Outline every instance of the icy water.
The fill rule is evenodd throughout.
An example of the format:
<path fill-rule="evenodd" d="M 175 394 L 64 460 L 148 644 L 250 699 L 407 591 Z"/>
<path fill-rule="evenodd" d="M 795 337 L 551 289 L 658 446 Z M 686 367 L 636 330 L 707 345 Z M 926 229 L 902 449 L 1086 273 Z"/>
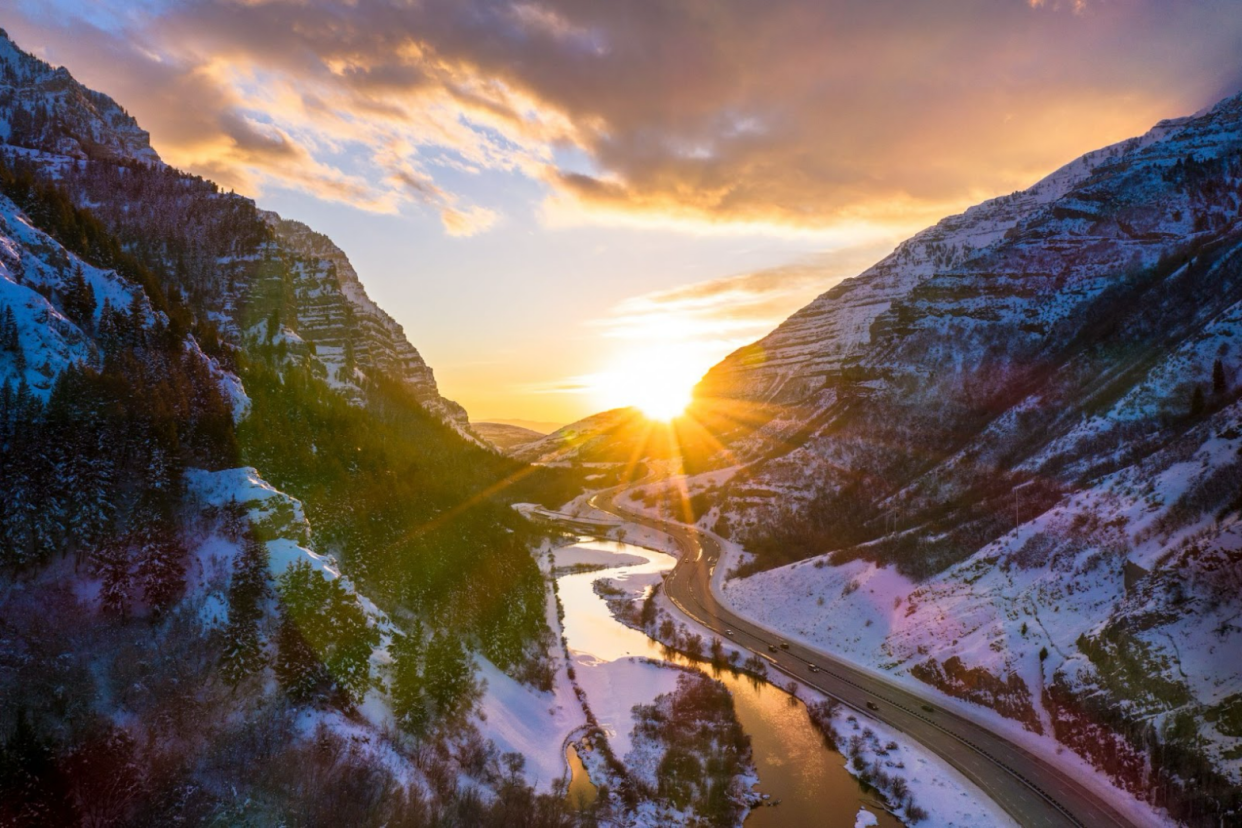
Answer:
<path fill-rule="evenodd" d="M 614 620 L 604 600 L 594 593 L 593 583 L 604 576 L 615 581 L 669 570 L 675 562 L 672 556 L 623 543 L 607 541 L 581 541 L 576 547 L 641 558 L 643 562 L 593 572 L 564 575 L 558 579 L 559 593 L 565 615 L 565 633 L 574 661 L 608 663 L 640 656 L 697 668 L 723 682 L 733 694 L 738 719 L 751 739 L 754 759 L 760 779 L 757 790 L 781 804 L 754 809 L 745 820 L 746 828 L 766 828 L 770 826 L 821 826 L 825 828 L 852 828 L 861 805 L 876 815 L 880 828 L 900 828 L 901 823 L 886 812 L 845 769 L 845 757 L 827 747 L 810 722 L 804 704 L 773 685 L 723 671 L 715 672 L 709 663 L 691 660 L 679 655 L 666 656 L 663 646 L 649 637 Z M 586 774 L 576 754 L 570 759 L 575 778 Z M 628 722 L 617 721 L 616 729 L 628 728 Z M 587 685 L 588 699 L 594 703 Z"/>

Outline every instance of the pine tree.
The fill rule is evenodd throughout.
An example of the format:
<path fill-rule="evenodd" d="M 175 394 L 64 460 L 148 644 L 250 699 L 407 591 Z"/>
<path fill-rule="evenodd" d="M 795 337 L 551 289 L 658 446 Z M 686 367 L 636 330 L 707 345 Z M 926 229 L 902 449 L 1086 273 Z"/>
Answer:
<path fill-rule="evenodd" d="M 4 508 L 7 513 L 5 551 L 8 564 L 18 568 L 35 564 L 45 549 L 39 545 L 43 532 L 42 502 L 47 474 L 47 458 L 41 430 L 42 407 L 23 378 L 13 396 L 10 411 L 13 426 L 8 444 L 8 489 L 5 495 Z"/>
<path fill-rule="evenodd" d="M 471 662 L 459 637 L 447 631 L 441 631 L 434 636 L 427 649 L 424 679 L 432 706 L 438 719 L 453 719 L 467 708 L 473 696 L 474 689 Z"/>
<path fill-rule="evenodd" d="M 107 298 L 105 298 L 100 315 L 100 319 L 97 330 L 97 340 L 105 353 L 113 353 L 120 347 L 123 341 L 123 336 L 119 324 L 121 317 L 113 308 Z"/>
<path fill-rule="evenodd" d="M 11 350 L 14 356 L 14 366 L 20 378 L 27 368 L 27 361 L 25 353 L 20 341 L 15 335 L 13 341 L 13 346 Z"/>
<path fill-rule="evenodd" d="M 389 650 L 393 660 L 390 691 L 395 719 L 401 728 L 418 737 L 426 736 L 431 719 L 430 704 L 423 675 L 423 659 L 425 652 L 424 629 L 416 620 L 404 635 L 394 636 Z"/>
<path fill-rule="evenodd" d="M 1213 366 L 1213 394 L 1219 396 L 1225 393 L 1227 389 L 1227 382 L 1223 362 L 1219 359 L 1215 359 Z"/>
<path fill-rule="evenodd" d="M 1205 409 L 1206 405 L 1204 393 L 1202 387 L 1196 386 L 1192 393 L 1189 410 L 1189 413 L 1192 418 L 1196 418 L 1202 415 Z"/>
<path fill-rule="evenodd" d="M 3 313 L 0 317 L 0 348 L 14 354 L 20 348 L 19 333 L 14 312 L 11 306 L 6 305 Z"/>
<path fill-rule="evenodd" d="M 309 701 L 323 692 L 328 682 L 328 675 L 315 652 L 307 642 L 297 624 L 282 606 L 276 641 L 277 649 L 274 669 L 281 687 L 291 700 L 301 703 Z"/>
<path fill-rule="evenodd" d="M 80 327 L 89 328 L 96 308 L 96 300 L 93 287 L 85 280 L 81 263 L 77 263 L 66 290 L 63 304 L 66 315 Z"/>
<path fill-rule="evenodd" d="M 103 429 L 97 423 L 93 441 L 83 453 L 84 461 L 78 478 L 69 519 L 69 533 L 80 550 L 87 549 L 112 530 L 116 509 L 114 500 L 115 480 L 115 458 Z"/>
<path fill-rule="evenodd" d="M 327 578 L 303 560 L 288 569 L 281 578 L 280 594 L 290 618 L 327 669 L 333 680 L 351 703 L 359 701 L 371 685 L 370 670 L 370 654 L 379 641 L 379 635 L 353 596 L 343 588 L 339 580 Z"/>
<path fill-rule="evenodd" d="M 253 532 L 248 519 L 246 507 L 239 503 L 234 498 L 221 508 L 222 516 L 221 531 L 225 538 L 236 543 L 241 543 L 247 537 L 247 533 Z"/>
<path fill-rule="evenodd" d="M 141 510 L 136 517 L 138 523 L 132 535 L 138 561 L 138 575 L 145 599 L 157 616 L 164 614 L 180 597 L 185 587 L 185 550 L 174 527 L 165 520 L 155 516 L 148 510 Z"/>
<path fill-rule="evenodd" d="M 105 613 L 122 618 L 127 617 L 130 598 L 129 594 L 131 583 L 129 554 L 124 544 L 115 539 L 109 539 L 99 545 L 95 551 L 94 562 L 96 570 L 101 577 L 100 604 Z"/>
<path fill-rule="evenodd" d="M 252 532 L 247 532 L 240 552 L 236 560 L 229 590 L 229 612 L 228 623 L 224 631 L 224 653 L 222 661 L 222 672 L 226 680 L 235 684 L 258 670 L 262 666 L 263 656 L 259 632 L 259 622 L 262 616 L 261 601 L 268 595 L 268 555 L 266 545 L 256 539 Z"/>

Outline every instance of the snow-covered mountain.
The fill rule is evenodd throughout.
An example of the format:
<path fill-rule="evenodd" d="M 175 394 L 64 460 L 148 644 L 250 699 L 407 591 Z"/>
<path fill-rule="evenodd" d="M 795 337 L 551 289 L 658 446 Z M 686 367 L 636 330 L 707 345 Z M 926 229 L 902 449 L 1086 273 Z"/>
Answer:
<path fill-rule="evenodd" d="M 530 470 L 480 444 L 460 407 L 440 397 L 431 372 L 395 321 L 368 298 L 348 260 L 327 238 L 161 162 L 141 129 L 111 100 L 25 53 L 0 34 L 0 482 L 0 825 L 141 824 L 368 824 L 499 819 L 491 791 L 505 790 L 505 814 L 564 811 L 547 778 L 527 780 L 512 756 L 505 774 L 479 705 L 484 670 L 512 703 L 543 712 L 553 702 L 546 584 L 532 553 L 545 536 L 509 507 L 539 499 L 547 470 Z"/>
<path fill-rule="evenodd" d="M 696 396 L 788 405 L 812 400 L 853 357 L 862 354 L 871 343 L 873 323 L 917 285 L 936 274 L 949 271 L 1003 241 L 1015 227 L 1034 212 L 1061 198 L 1100 167 L 1165 137 L 1187 123 L 1188 119 L 1164 120 L 1145 135 L 1086 154 L 1053 173 L 1026 190 L 988 200 L 919 233 L 899 245 L 894 252 L 858 276 L 845 281 L 820 296 L 760 340 L 733 353 L 711 369 L 696 388 Z"/>
<path fill-rule="evenodd" d="M 125 241 L 138 246 L 161 240 L 168 265 L 179 271 L 226 336 L 235 343 L 248 334 L 283 341 L 315 365 L 325 378 L 356 398 L 363 384 L 384 375 L 407 384 L 424 407 L 473 442 L 464 408 L 440 395 L 434 375 L 395 320 L 371 301 L 344 252 L 325 236 L 269 211 L 258 211 L 252 201 L 165 166 L 149 144 L 148 135 L 113 99 L 83 87 L 63 68 L 54 68 L 21 50 L 0 29 L 0 127 L 11 162 L 45 169 Z M 266 322 L 276 320 L 281 330 L 268 331 Z M 282 267 L 271 268 L 272 260 L 282 260 Z"/>
<path fill-rule="evenodd" d="M 1242 100 L 1240 95 L 1192 117 L 1163 122 L 1146 135 L 1084 156 L 1028 190 L 991 200 L 917 235 L 876 266 L 828 291 L 760 341 L 729 356 L 700 382 L 692 410 L 725 444 L 690 488 L 715 506 L 703 520 L 751 552 L 728 591 L 743 608 L 800 635 L 993 707 L 1082 751 L 1142 795 L 1156 797 L 1184 818 L 1210 801 L 1237 809 L 1242 797 L 1242 627 L 1237 622 L 1242 574 L 1242 477 L 1237 460 L 1242 442 Z"/>

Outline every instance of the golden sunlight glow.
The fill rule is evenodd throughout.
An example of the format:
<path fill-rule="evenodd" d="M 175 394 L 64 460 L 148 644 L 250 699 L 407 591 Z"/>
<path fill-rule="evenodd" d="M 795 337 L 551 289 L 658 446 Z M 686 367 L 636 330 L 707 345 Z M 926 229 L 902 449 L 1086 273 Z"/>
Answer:
<path fill-rule="evenodd" d="M 594 377 L 592 392 L 606 408 L 636 407 L 651 419 L 670 420 L 682 414 L 690 400 L 692 388 L 704 372 L 705 366 L 673 346 L 666 348 L 654 348 L 632 351 L 613 363 L 608 369 Z"/>

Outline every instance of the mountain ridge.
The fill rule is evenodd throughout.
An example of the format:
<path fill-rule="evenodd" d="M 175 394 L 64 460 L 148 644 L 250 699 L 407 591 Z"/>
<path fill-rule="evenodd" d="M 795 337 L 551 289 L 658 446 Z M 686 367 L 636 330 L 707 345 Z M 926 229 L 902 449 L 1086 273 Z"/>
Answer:
<path fill-rule="evenodd" d="M 190 251 L 204 272 L 204 281 L 219 282 L 226 273 L 232 292 L 212 286 L 217 295 L 201 297 L 225 334 L 237 341 L 255 322 L 256 309 L 237 300 L 249 292 L 248 283 L 259 276 L 252 264 L 262 256 L 263 227 L 285 254 L 304 261 L 298 269 L 302 284 L 277 286 L 270 297 L 282 325 L 317 351 L 303 355 L 319 363 L 323 374 L 355 396 L 370 370 L 393 375 L 409 385 L 422 405 L 469 440 L 478 443 L 462 406 L 441 396 L 432 371 L 392 317 L 371 301 L 349 259 L 330 239 L 299 222 L 286 220 L 271 211 L 259 211 L 252 200 L 232 193 L 225 194 L 209 182 L 183 175 L 164 164 L 149 143 L 149 134 L 111 98 L 83 87 L 65 68 L 54 68 L 21 50 L 4 34 L 0 34 L 0 122 L 9 125 L 4 148 L 19 161 L 48 168 L 85 202 L 93 204 L 113 230 L 135 238 L 161 236 L 168 215 L 145 219 L 107 211 L 116 182 L 91 180 L 94 175 L 135 179 L 138 187 L 157 183 L 162 199 L 186 201 L 189 192 L 230 203 L 251 213 L 253 245 L 249 251 Z M 298 331 L 303 313 L 307 330 Z M 26 116 L 33 109 L 47 115 Z"/>
<path fill-rule="evenodd" d="M 762 340 L 729 356 L 700 382 L 689 414 L 721 441 L 707 446 L 664 498 L 649 484 L 643 498 L 679 520 L 678 502 L 699 503 L 689 518 L 739 544 L 723 593 L 741 613 L 877 668 L 906 675 L 1003 714 L 1080 752 L 1125 787 L 1191 824 L 1210 824 L 1242 809 L 1242 734 L 1236 688 L 1242 685 L 1242 633 L 1229 619 L 1241 568 L 1242 484 L 1237 459 L 1242 443 L 1242 95 L 1066 166 L 1047 197 L 1001 197 L 923 232 L 864 274 L 832 288 Z"/>
<path fill-rule="evenodd" d="M 549 655 L 548 590 L 532 552 L 546 537 L 510 507 L 545 497 L 549 474 L 503 458 L 469 431 L 463 410 L 439 397 L 432 374 L 396 323 L 369 300 L 340 249 L 302 226 L 272 221 L 250 201 L 158 161 L 144 133 L 119 105 L 0 39 L 0 342 L 0 698 L 0 824 L 394 824 L 431 819 L 563 813 L 564 804 L 510 761 L 502 784 L 493 736 L 508 746 L 498 722 L 509 711 L 494 700 L 484 714 L 482 672 L 507 683 L 507 700 L 546 709 L 547 691 L 566 668 Z M 436 785 L 470 775 L 470 790 Z"/>

